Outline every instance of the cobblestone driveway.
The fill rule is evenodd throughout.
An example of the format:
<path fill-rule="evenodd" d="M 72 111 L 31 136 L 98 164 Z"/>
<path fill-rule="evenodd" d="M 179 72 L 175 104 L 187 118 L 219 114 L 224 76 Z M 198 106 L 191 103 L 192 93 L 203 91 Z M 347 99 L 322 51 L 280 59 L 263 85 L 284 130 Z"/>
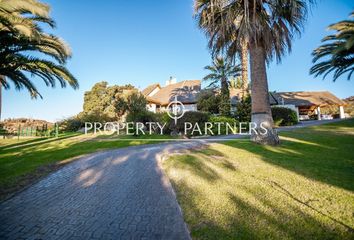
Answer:
<path fill-rule="evenodd" d="M 145 146 L 139 146 L 92 154 L 64 167 L 12 198 L 0 204 L 0 239 L 182 239 L 190 239 L 189 234 L 184 222 L 172 188 L 168 180 L 163 174 L 158 165 L 158 160 L 161 155 L 185 148 L 190 148 L 197 143 L 176 143 Z"/>

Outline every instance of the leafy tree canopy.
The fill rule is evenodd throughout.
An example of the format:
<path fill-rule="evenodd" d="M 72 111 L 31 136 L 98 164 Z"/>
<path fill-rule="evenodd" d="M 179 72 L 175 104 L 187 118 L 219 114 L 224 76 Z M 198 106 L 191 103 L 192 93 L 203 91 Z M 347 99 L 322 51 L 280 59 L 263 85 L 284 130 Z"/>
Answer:
<path fill-rule="evenodd" d="M 95 84 L 90 91 L 86 91 L 84 98 L 83 114 L 89 116 L 95 116 L 92 118 L 98 118 L 102 121 L 110 121 L 121 120 L 126 113 L 131 112 L 138 112 L 146 109 L 146 100 L 144 96 L 133 86 L 129 84 L 128 85 L 120 86 L 116 85 L 112 86 L 108 86 L 108 83 L 103 81 Z"/>

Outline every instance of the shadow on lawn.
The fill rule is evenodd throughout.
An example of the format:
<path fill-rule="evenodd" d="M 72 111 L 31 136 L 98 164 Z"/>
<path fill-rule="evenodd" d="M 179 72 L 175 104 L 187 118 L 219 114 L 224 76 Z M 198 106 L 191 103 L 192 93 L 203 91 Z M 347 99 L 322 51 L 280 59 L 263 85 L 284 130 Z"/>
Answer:
<path fill-rule="evenodd" d="M 210 182 L 218 180 L 221 177 L 212 168 L 206 165 L 204 159 L 200 158 L 196 155 L 190 154 L 186 155 L 184 155 L 179 158 L 178 168 L 189 171 L 193 172 L 196 175 Z"/>
<path fill-rule="evenodd" d="M 6 149 L 8 148 L 12 148 L 20 145 L 29 144 L 41 141 L 47 140 L 49 138 L 30 138 L 32 139 L 28 139 L 23 141 L 19 141 L 14 143 L 3 145 L 0 146 L 0 150 Z M 16 139 L 15 136 L 14 138 L 10 138 L 12 139 Z"/>
<path fill-rule="evenodd" d="M 30 139 L 26 141 L 22 141 L 15 143 L 2 146 L 0 148 L 1 151 L 6 151 L 15 149 L 19 148 L 23 149 L 41 145 L 44 144 L 61 140 L 63 140 L 76 136 L 80 135 L 78 134 L 71 134 L 69 135 L 61 136 L 57 138 L 51 138 L 47 137 L 41 138 Z"/>
<path fill-rule="evenodd" d="M 50 173 L 59 169 L 59 168 L 85 154 L 89 154 L 97 151 L 115 148 L 120 148 L 140 144 L 139 140 L 125 141 L 115 141 L 105 142 L 71 141 L 69 138 L 74 136 L 70 135 L 59 138 L 49 139 L 41 141 L 25 141 L 29 144 L 21 147 L 16 145 L 12 148 L 6 148 L 10 145 L 3 147 L 6 149 L 4 150 L 0 148 L 2 155 L 0 159 L 0 200 L 5 198 L 15 192 L 35 182 L 42 177 Z M 58 144 L 54 143 L 58 140 Z"/>
<path fill-rule="evenodd" d="M 354 130 L 350 133 L 341 132 L 339 137 L 338 132 L 332 131 L 329 126 L 328 131 L 313 129 L 304 129 L 293 132 L 282 133 L 283 138 L 281 146 L 273 147 L 258 145 L 252 143 L 248 141 L 236 141 L 223 143 L 230 147 L 245 150 L 260 157 L 264 161 L 291 171 L 311 179 L 342 188 L 347 190 L 354 191 L 354 186 L 353 182 L 354 176 L 354 153 L 353 149 L 354 143 Z"/>
<path fill-rule="evenodd" d="M 187 222 L 193 238 L 200 239 L 341 239 L 346 236 L 347 237 L 353 236 L 352 230 L 341 224 L 335 225 L 328 223 L 321 222 L 295 205 L 289 207 L 285 210 L 279 207 L 277 202 L 273 202 L 268 199 L 246 188 L 238 191 L 244 191 L 251 195 L 259 201 L 259 205 L 255 206 L 234 193 L 224 192 L 219 193 L 222 195 L 226 195 L 233 206 L 231 211 L 220 213 L 216 210 L 215 215 L 211 209 L 209 213 L 206 209 L 210 208 L 200 204 L 200 199 L 209 199 L 196 189 L 189 186 L 188 182 L 183 180 L 176 183 L 172 181 L 175 189 L 178 189 L 177 194 L 181 206 L 184 211 L 184 217 Z M 257 206 L 265 206 L 271 210 L 265 211 Z M 188 193 L 180 197 L 180 193 Z"/>

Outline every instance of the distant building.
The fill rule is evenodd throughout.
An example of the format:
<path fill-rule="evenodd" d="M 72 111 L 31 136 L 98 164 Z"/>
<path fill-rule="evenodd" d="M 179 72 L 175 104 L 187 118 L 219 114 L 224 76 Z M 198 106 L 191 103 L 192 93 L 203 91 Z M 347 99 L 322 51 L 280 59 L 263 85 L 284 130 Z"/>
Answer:
<path fill-rule="evenodd" d="M 184 106 L 186 111 L 197 111 L 197 96 L 201 89 L 201 80 L 186 80 L 179 82 L 176 81 L 176 79 L 171 77 L 167 82 L 166 80 L 166 84 L 163 88 L 158 83 L 150 85 L 143 90 L 142 93 L 146 98 L 148 102 L 147 110 L 154 112 L 162 112 L 166 111 L 167 107 L 170 103 L 176 99 L 181 102 Z"/>
<path fill-rule="evenodd" d="M 296 111 L 300 120 L 308 120 L 310 115 L 317 115 L 318 120 L 331 118 L 331 116 L 324 116 L 321 112 L 321 107 L 325 107 L 330 106 L 338 107 L 339 111 L 339 118 L 345 118 L 344 107 L 346 103 L 331 93 L 327 91 L 310 92 L 303 91 L 299 92 L 270 92 L 270 101 L 271 105 L 281 106 L 290 108 Z"/>
<path fill-rule="evenodd" d="M 313 92 L 302 91 L 298 92 L 270 92 L 270 105 L 275 106 L 286 107 L 294 110 L 297 114 L 299 120 L 309 120 L 311 115 L 317 115 L 317 120 L 326 119 L 332 117 L 321 114 L 321 107 L 333 106 L 338 108 L 340 118 L 345 118 L 344 107 L 348 104 L 327 91 L 323 91 Z M 151 85 L 145 88 L 142 93 L 146 98 L 148 102 L 147 107 L 149 111 L 155 112 L 162 112 L 166 111 L 169 104 L 176 99 L 184 105 L 186 111 L 197 111 L 197 100 L 198 94 L 201 90 L 201 80 L 188 80 L 177 82 L 176 79 L 171 77 L 166 83 L 164 87 L 157 83 Z M 243 98 L 243 90 L 236 88 L 230 88 L 230 93 L 231 113 L 237 113 L 236 105 Z"/>
<path fill-rule="evenodd" d="M 245 93 L 244 94 L 244 90 L 239 88 L 231 88 L 229 89 L 230 95 L 231 113 L 236 113 L 237 111 L 237 103 L 240 102 Z"/>

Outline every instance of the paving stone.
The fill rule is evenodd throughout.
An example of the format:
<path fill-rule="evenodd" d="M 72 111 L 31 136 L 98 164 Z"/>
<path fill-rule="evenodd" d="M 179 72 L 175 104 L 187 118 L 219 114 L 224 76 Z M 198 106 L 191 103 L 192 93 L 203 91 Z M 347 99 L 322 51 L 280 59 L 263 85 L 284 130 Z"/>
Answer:
<path fill-rule="evenodd" d="M 193 147 L 198 143 L 170 143 L 145 146 L 138 146 L 97 153 L 84 157 L 64 167 L 6 201 L 0 203 L 0 239 L 145 239 L 191 239 L 185 225 L 172 188 L 159 166 L 159 156 L 183 149 Z"/>

